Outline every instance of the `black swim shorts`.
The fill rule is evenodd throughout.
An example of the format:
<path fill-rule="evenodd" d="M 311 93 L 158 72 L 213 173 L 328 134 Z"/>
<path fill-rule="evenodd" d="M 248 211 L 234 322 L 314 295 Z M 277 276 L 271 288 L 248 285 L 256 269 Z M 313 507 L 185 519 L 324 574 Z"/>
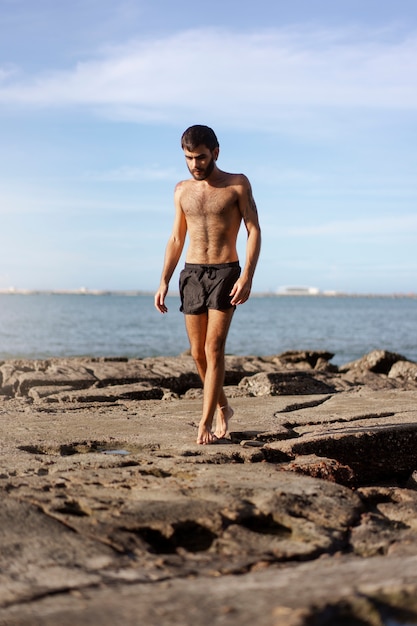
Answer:
<path fill-rule="evenodd" d="M 207 309 L 226 310 L 232 307 L 230 293 L 234 284 L 240 275 L 241 269 L 238 261 L 229 263 L 208 265 L 185 263 L 185 267 L 180 274 L 179 284 L 181 300 L 181 304 L 180 311 L 186 314 L 199 314 L 207 312 Z"/>

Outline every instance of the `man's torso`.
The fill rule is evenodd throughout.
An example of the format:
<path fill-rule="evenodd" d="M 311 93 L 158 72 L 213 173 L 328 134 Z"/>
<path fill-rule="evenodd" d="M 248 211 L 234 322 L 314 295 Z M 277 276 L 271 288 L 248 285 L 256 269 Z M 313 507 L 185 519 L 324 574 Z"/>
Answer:
<path fill-rule="evenodd" d="M 237 236 L 242 217 L 239 207 L 238 186 L 241 180 L 240 175 L 222 173 L 216 182 L 187 180 L 180 184 L 180 204 L 186 220 L 189 237 L 189 246 L 186 259 L 188 263 L 206 263 L 213 264 L 234 262 L 238 260 L 236 245 Z"/>

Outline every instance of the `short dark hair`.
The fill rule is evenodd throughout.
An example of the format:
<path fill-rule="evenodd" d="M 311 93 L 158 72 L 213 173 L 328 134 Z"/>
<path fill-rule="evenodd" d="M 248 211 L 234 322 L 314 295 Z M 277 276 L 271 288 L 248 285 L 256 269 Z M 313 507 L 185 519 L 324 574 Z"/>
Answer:
<path fill-rule="evenodd" d="M 185 130 L 181 138 L 181 145 L 182 149 L 194 150 L 198 145 L 205 145 L 210 150 L 212 151 L 220 146 L 214 131 L 210 127 L 203 125 L 193 125 Z"/>

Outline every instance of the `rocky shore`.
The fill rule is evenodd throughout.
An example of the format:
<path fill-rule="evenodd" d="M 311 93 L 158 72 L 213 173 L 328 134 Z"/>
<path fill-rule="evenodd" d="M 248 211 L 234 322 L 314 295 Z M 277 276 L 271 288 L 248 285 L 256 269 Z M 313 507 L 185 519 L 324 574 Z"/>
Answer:
<path fill-rule="evenodd" d="M 0 626 L 144 625 L 197 626 L 227 625 L 240 626 L 402 625 L 417 624 L 417 364 L 380 349 L 341 367 L 333 366 L 329 352 L 299 351 L 264 357 L 227 357 L 225 386 L 235 413 L 230 425 L 230 435 L 215 446 L 195 445 L 202 391 L 191 357 L 186 354 L 173 358 L 12 360 L 0 362 L 0 491 Z"/>

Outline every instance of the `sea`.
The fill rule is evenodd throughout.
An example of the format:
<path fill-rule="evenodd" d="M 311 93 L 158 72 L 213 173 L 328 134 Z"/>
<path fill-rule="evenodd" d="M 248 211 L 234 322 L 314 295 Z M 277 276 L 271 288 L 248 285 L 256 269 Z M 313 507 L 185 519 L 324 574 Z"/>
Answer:
<path fill-rule="evenodd" d="M 176 356 L 189 349 L 183 316 L 179 311 L 179 298 L 174 295 L 167 298 L 168 313 L 163 315 L 154 308 L 152 295 L 130 295 L 113 293 L 104 295 L 43 293 L 21 294 L 0 294 L 0 359 L 39 359 L 76 356 L 141 358 L 156 356 Z M 339 366 L 354 360 L 375 349 L 391 350 L 417 363 L 417 297 L 351 296 L 284 296 L 255 294 L 245 304 L 238 307 L 234 315 L 226 346 L 226 354 L 267 356 L 281 353 L 288 350 L 325 350 L 334 354 L 331 362 Z"/>

